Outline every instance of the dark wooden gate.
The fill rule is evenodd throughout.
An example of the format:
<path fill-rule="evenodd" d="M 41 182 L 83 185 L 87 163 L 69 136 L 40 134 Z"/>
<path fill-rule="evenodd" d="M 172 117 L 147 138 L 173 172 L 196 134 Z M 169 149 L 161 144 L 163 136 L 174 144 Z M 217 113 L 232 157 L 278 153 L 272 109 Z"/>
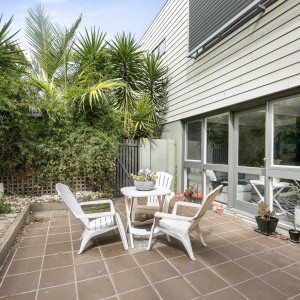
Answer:
<path fill-rule="evenodd" d="M 117 158 L 116 163 L 116 169 L 115 192 L 115 196 L 122 196 L 120 190 L 122 187 L 129 186 L 133 185 L 133 182 L 130 176 L 131 173 L 137 173 L 139 169 L 139 150 L 140 144 L 138 140 L 129 140 L 125 139 L 120 142 L 118 150 Z"/>

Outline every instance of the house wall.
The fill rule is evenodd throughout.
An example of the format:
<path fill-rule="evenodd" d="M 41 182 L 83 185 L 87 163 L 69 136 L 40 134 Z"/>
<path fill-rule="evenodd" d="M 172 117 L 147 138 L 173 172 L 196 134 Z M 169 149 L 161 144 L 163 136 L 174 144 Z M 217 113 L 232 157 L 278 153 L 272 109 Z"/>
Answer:
<path fill-rule="evenodd" d="M 173 176 L 172 189 L 177 191 L 177 181 L 176 177 L 177 177 L 176 171 L 177 167 L 176 166 L 177 162 L 176 157 L 176 144 L 175 140 L 171 139 L 143 139 L 141 143 L 140 152 L 140 160 L 139 164 L 141 168 L 149 168 L 153 171 L 164 171 L 169 173 Z"/>
<path fill-rule="evenodd" d="M 182 167 L 184 143 L 182 125 L 183 120 L 200 115 L 214 113 L 219 110 L 228 110 L 232 107 L 242 107 L 252 101 L 251 105 L 258 103 L 258 99 L 262 97 L 271 99 L 274 94 L 291 90 L 300 89 L 300 1 L 279 0 L 257 16 L 232 33 L 213 47 L 199 56 L 196 60 L 188 57 L 188 0 L 168 0 L 139 43 L 143 50 L 152 51 L 164 38 L 166 42 L 166 52 L 162 57 L 169 70 L 170 79 L 169 92 L 169 110 L 164 130 L 168 132 L 169 137 L 176 140 L 177 150 L 176 155 L 177 163 L 178 186 L 183 189 L 183 167 Z"/>
<path fill-rule="evenodd" d="M 161 40 L 166 39 L 166 52 L 163 57 L 165 63 L 168 67 L 171 80 L 169 88 L 169 104 L 168 123 L 180 120 L 268 95 L 300 86 L 300 1 L 279 0 L 268 8 L 265 12 L 252 19 L 219 43 L 201 55 L 196 60 L 187 57 L 188 49 L 188 0 L 169 0 L 147 31 L 140 42 L 142 49 L 151 51 L 158 45 Z"/>

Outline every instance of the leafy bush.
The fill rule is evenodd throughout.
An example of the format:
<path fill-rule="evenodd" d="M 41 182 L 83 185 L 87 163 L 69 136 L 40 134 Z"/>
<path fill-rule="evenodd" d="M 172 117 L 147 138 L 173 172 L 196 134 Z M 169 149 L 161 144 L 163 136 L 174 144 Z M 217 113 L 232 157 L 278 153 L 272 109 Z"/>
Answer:
<path fill-rule="evenodd" d="M 0 214 L 2 214 L 9 213 L 11 210 L 11 205 L 5 201 L 5 198 L 1 199 L 0 200 Z"/>

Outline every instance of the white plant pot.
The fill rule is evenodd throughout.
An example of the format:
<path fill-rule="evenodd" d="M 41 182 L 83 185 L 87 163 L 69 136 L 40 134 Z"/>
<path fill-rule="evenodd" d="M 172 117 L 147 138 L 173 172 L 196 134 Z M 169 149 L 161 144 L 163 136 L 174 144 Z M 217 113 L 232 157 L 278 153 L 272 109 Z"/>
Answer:
<path fill-rule="evenodd" d="M 134 184 L 137 190 L 146 191 L 154 189 L 156 182 L 157 181 L 138 181 L 134 180 Z"/>
<path fill-rule="evenodd" d="M 295 218 L 295 224 L 299 226 L 300 226 L 300 208 L 299 206 L 295 206 L 294 216 Z"/>
<path fill-rule="evenodd" d="M 259 175 L 259 180 L 264 182 L 265 180 L 265 176 L 263 175 Z"/>

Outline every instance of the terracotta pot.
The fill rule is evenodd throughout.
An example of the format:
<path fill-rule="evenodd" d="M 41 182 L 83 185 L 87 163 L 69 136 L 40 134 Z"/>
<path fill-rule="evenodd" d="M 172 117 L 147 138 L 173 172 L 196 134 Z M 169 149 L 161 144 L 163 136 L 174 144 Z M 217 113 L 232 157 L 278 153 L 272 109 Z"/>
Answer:
<path fill-rule="evenodd" d="M 202 200 L 203 199 L 203 195 L 199 193 L 193 193 L 192 196 L 193 200 L 194 199 Z"/>
<path fill-rule="evenodd" d="M 223 209 L 225 208 L 221 207 L 217 207 L 216 210 L 218 215 L 221 216 L 222 216 L 223 212 Z"/>

